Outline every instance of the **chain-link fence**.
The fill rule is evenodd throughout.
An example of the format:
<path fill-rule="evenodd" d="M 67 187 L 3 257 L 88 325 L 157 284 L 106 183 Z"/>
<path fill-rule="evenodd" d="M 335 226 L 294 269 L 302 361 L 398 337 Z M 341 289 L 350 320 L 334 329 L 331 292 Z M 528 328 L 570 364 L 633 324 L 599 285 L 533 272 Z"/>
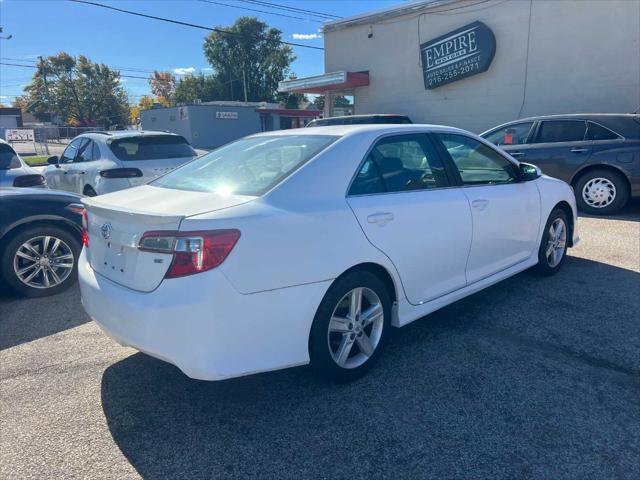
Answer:
<path fill-rule="evenodd" d="M 7 128 L 0 127 L 0 137 L 9 142 L 12 146 L 20 155 L 27 156 L 45 156 L 56 155 L 60 156 L 68 143 L 79 134 L 89 131 L 101 130 L 101 128 L 95 127 L 50 126 L 34 126 L 28 127 Z"/>

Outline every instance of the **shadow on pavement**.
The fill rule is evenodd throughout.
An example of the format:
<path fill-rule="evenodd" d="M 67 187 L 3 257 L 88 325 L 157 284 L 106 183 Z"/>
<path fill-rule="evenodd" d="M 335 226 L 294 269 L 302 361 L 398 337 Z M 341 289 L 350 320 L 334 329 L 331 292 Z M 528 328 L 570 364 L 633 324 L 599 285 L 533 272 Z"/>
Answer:
<path fill-rule="evenodd" d="M 587 214 L 583 212 L 579 212 L 580 217 L 600 219 L 610 220 L 614 220 L 631 221 L 640 222 L 640 198 L 632 198 L 622 210 L 615 214 L 602 216 Z"/>
<path fill-rule="evenodd" d="M 53 296 L 35 299 L 28 299 L 12 297 L 3 289 L 0 295 L 0 350 L 8 348 L 61 332 L 85 323 L 90 320 L 84 311 L 80 303 L 80 295 L 78 286 L 74 285 L 69 290 Z M 58 316 L 52 312 L 65 312 L 64 316 Z"/>
<path fill-rule="evenodd" d="M 639 273 L 569 256 L 562 272 L 547 279 L 525 272 L 396 331 L 378 365 L 365 377 L 349 385 L 330 385 L 314 378 L 306 367 L 211 383 L 191 380 L 174 367 L 139 353 L 108 367 L 102 378 L 102 403 L 108 426 L 117 445 L 143 478 L 430 478 L 598 478 L 631 477 L 640 467 L 640 419 L 637 413 L 640 395 L 640 328 L 637 323 Z"/>

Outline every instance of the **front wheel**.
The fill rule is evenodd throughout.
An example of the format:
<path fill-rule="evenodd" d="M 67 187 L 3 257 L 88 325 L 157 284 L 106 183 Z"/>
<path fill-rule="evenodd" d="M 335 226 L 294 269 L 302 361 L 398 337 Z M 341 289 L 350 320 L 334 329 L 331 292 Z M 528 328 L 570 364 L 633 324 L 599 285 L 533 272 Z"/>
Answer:
<path fill-rule="evenodd" d="M 537 272 L 546 275 L 553 275 L 561 268 L 566 256 L 568 237 L 570 233 L 568 219 L 566 213 L 560 209 L 555 209 L 551 214 L 546 224 L 545 229 L 539 249 L 538 260 L 536 267 Z"/>
<path fill-rule="evenodd" d="M 384 283 L 376 276 L 369 272 L 364 271 L 349 274 L 335 282 L 328 291 L 318 309 L 312 326 L 309 344 L 311 364 L 317 373 L 333 381 L 345 382 L 357 379 L 367 372 L 379 356 L 390 332 L 391 300 Z"/>

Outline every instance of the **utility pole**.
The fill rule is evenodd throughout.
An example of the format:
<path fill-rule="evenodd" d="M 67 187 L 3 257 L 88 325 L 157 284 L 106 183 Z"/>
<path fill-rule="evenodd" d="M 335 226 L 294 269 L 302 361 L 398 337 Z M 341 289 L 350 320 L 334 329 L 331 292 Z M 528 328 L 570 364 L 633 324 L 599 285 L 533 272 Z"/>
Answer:
<path fill-rule="evenodd" d="M 233 83 L 231 71 L 230 69 L 229 74 L 229 79 L 230 89 L 231 101 L 233 101 Z"/>
<path fill-rule="evenodd" d="M 247 99 L 247 90 L 246 75 L 246 71 L 243 67 L 243 78 L 244 94 L 244 98 L 245 104 L 248 100 Z"/>
<path fill-rule="evenodd" d="M 41 66 L 43 66 L 42 70 L 43 78 L 45 89 L 45 96 L 47 103 L 47 110 L 51 110 L 50 107 L 50 99 L 48 85 L 46 70 L 44 67 L 44 60 L 42 56 L 38 56 L 39 61 Z M 43 130 L 44 141 L 45 147 L 45 151 L 47 155 L 50 155 L 49 147 L 48 144 L 47 127 L 48 126 L 44 125 Z M 52 112 L 47 112 L 50 114 Z M 35 134 L 34 139 L 35 141 Z"/>

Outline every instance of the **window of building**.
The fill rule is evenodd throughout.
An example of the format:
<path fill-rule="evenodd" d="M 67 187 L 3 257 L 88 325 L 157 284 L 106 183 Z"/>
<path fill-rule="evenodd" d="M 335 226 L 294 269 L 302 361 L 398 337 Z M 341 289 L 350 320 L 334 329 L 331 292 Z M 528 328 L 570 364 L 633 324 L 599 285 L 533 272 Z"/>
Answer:
<path fill-rule="evenodd" d="M 517 166 L 490 147 L 466 135 L 436 133 L 436 135 L 442 142 L 452 159 L 459 173 L 464 185 L 499 184 L 516 182 L 519 176 Z"/>
<path fill-rule="evenodd" d="M 553 120 L 551 121 L 543 121 L 540 126 L 536 143 L 547 143 L 568 142 L 581 141 L 585 139 L 586 133 L 586 122 L 574 120 Z"/>

